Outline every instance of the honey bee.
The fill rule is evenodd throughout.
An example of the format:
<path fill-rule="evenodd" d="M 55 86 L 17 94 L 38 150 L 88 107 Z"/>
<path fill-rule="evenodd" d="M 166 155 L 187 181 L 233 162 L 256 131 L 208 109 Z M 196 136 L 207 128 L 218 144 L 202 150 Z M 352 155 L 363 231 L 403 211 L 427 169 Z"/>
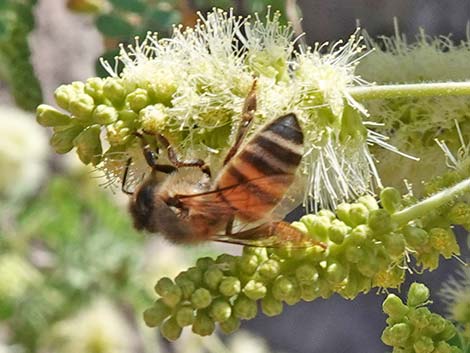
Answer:
<path fill-rule="evenodd" d="M 131 194 L 129 209 L 137 229 L 161 234 L 174 243 L 194 243 L 210 240 L 253 246 L 265 246 L 276 247 L 288 243 L 299 246 L 319 244 L 308 238 L 304 233 L 285 222 L 270 220 L 270 213 L 280 202 L 293 182 L 303 154 L 303 133 L 295 114 L 291 113 L 278 117 L 264 126 L 241 148 L 256 110 L 256 80 L 245 100 L 241 118 L 241 122 L 234 144 L 228 152 L 221 170 L 212 181 L 210 169 L 202 160 L 181 160 L 166 138 L 161 135 L 156 135 L 159 144 L 166 149 L 171 164 L 157 164 L 157 154 L 147 145 L 143 145 L 143 152 L 147 162 L 153 171 Z M 258 224 L 246 230 L 233 231 L 235 221 L 245 224 Z M 127 172 L 126 168 L 123 184 L 123 192 Z"/>

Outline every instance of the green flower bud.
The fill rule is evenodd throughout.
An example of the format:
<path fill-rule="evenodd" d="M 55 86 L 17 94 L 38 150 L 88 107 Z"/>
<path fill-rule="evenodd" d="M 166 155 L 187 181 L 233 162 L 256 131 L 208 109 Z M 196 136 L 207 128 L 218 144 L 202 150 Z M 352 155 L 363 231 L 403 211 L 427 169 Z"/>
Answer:
<path fill-rule="evenodd" d="M 212 319 L 217 322 L 223 322 L 227 320 L 231 317 L 232 312 L 232 308 L 230 304 L 230 303 L 225 300 L 221 299 L 216 299 L 211 305 L 209 311 L 209 313 Z"/>
<path fill-rule="evenodd" d="M 178 324 L 176 321 L 176 319 L 172 317 L 164 322 L 161 326 L 160 329 L 161 334 L 168 340 L 170 341 L 174 341 L 178 339 L 181 335 L 182 329 Z"/>
<path fill-rule="evenodd" d="M 161 78 L 157 82 L 153 82 L 148 88 L 149 92 L 156 101 L 170 107 L 171 103 L 173 94 L 176 92 L 177 88 L 176 83 L 171 80 L 167 79 L 166 80 Z"/>
<path fill-rule="evenodd" d="M 346 244 L 349 246 L 355 245 L 359 245 L 363 244 L 371 233 L 371 230 L 365 225 L 359 225 L 354 228 L 347 236 L 345 240 Z"/>
<path fill-rule="evenodd" d="M 60 126 L 69 125 L 71 121 L 71 117 L 67 115 L 60 112 L 54 108 L 46 104 L 42 104 L 37 107 L 37 120 L 40 125 L 47 127 Z"/>
<path fill-rule="evenodd" d="M 162 299 L 160 299 L 155 302 L 153 306 L 148 309 L 144 310 L 143 317 L 145 322 L 147 326 L 151 327 L 155 327 L 160 325 L 171 313 L 171 309 L 164 303 Z"/>
<path fill-rule="evenodd" d="M 451 258 L 455 254 L 460 254 L 460 249 L 455 237 L 454 233 L 449 229 L 438 228 L 434 228 L 429 231 L 429 235 L 430 243 L 433 248 L 437 250 L 447 259 Z"/>
<path fill-rule="evenodd" d="M 386 327 L 383 332 L 381 336 L 381 340 L 382 340 L 384 344 L 391 346 L 393 346 L 393 340 L 391 336 L 390 327 Z"/>
<path fill-rule="evenodd" d="M 407 299 L 407 305 L 413 307 L 424 304 L 429 300 L 430 292 L 429 294 L 429 290 L 424 284 L 413 282 L 415 283 L 412 283 L 409 289 Z"/>
<path fill-rule="evenodd" d="M 197 334 L 201 336 L 206 336 L 210 335 L 214 332 L 215 328 L 215 324 L 213 320 L 204 311 L 198 310 L 195 320 L 192 327 L 192 331 Z"/>
<path fill-rule="evenodd" d="M 427 331 L 433 335 L 433 336 L 438 334 L 442 332 L 446 327 L 446 320 L 442 317 L 440 315 L 432 313 L 429 321 L 429 325 L 427 327 Z"/>
<path fill-rule="evenodd" d="M 406 244 L 405 239 L 402 234 L 396 233 L 390 233 L 385 236 L 383 240 L 388 254 L 393 258 L 400 258 L 404 256 Z"/>
<path fill-rule="evenodd" d="M 380 194 L 380 198 L 382 206 L 385 210 L 391 214 L 396 212 L 401 209 L 402 200 L 401 199 L 401 195 L 397 189 L 391 187 L 387 187 L 382 190 Z"/>
<path fill-rule="evenodd" d="M 280 265 L 278 261 L 271 259 L 269 259 L 261 264 L 258 269 L 258 271 L 262 277 L 266 278 L 267 279 L 272 279 L 278 276 L 280 271 Z"/>
<path fill-rule="evenodd" d="M 420 329 L 422 329 L 428 326 L 430 322 L 431 317 L 431 313 L 428 308 L 424 307 L 419 307 L 414 310 L 410 311 L 409 315 L 408 316 L 411 323 L 416 327 Z"/>
<path fill-rule="evenodd" d="M 168 115 L 166 109 L 166 107 L 161 104 L 157 104 L 148 106 L 139 111 L 139 118 L 142 123 L 142 127 L 146 132 L 151 133 L 160 133 L 167 127 L 168 119 Z"/>
<path fill-rule="evenodd" d="M 107 105 L 102 104 L 97 106 L 93 112 L 93 114 L 92 118 L 95 123 L 102 125 L 106 125 L 115 122 L 118 118 L 119 115 L 115 108 Z"/>
<path fill-rule="evenodd" d="M 390 288 L 398 288 L 403 282 L 405 275 L 405 270 L 397 266 L 393 266 L 395 267 L 380 270 L 376 273 L 373 279 L 373 287 Z"/>
<path fill-rule="evenodd" d="M 250 299 L 245 296 L 241 295 L 236 300 L 233 306 L 234 313 L 237 318 L 249 320 L 254 318 L 257 314 L 257 306 L 256 301 Z"/>
<path fill-rule="evenodd" d="M 119 108 L 123 106 L 127 93 L 125 88 L 119 79 L 113 78 L 106 78 L 103 88 L 103 94 L 115 107 Z"/>
<path fill-rule="evenodd" d="M 266 295 L 261 301 L 261 307 L 264 314 L 270 317 L 274 316 L 279 315 L 281 314 L 283 309 L 283 305 L 282 301 L 276 299 L 272 296 L 270 295 Z"/>
<path fill-rule="evenodd" d="M 59 129 L 55 128 L 55 131 L 50 140 L 51 145 L 57 153 L 62 154 L 69 152 L 74 146 L 74 141 L 77 137 L 83 130 L 83 126 L 71 124 L 72 125 Z"/>
<path fill-rule="evenodd" d="M 129 105 L 130 108 L 136 112 L 138 112 L 149 104 L 149 99 L 147 90 L 141 88 L 137 88 L 137 89 L 127 95 L 126 100 L 126 101 Z"/>
<path fill-rule="evenodd" d="M 267 250 L 266 248 L 260 247 L 253 247 L 249 246 L 243 248 L 243 255 L 255 255 L 260 261 L 264 261 L 268 259 Z"/>
<path fill-rule="evenodd" d="M 212 296 L 210 292 L 207 289 L 203 288 L 199 288 L 195 290 L 191 296 L 191 302 L 194 308 L 198 309 L 202 309 L 207 307 L 211 304 L 212 300 Z"/>
<path fill-rule="evenodd" d="M 221 323 L 220 324 L 220 328 L 223 333 L 228 334 L 229 334 L 238 330 L 240 326 L 240 318 L 239 320 L 236 316 L 232 315 L 230 318 Z"/>
<path fill-rule="evenodd" d="M 462 202 L 458 202 L 453 206 L 448 215 L 449 220 L 454 224 L 463 225 L 468 225 L 470 221 L 470 206 L 466 203 Z"/>
<path fill-rule="evenodd" d="M 87 79 L 84 88 L 84 92 L 90 96 L 96 101 L 101 101 L 103 98 L 103 89 L 104 83 L 103 79 L 97 77 L 94 77 Z"/>
<path fill-rule="evenodd" d="M 188 326 L 193 324 L 195 316 L 194 314 L 194 310 L 192 307 L 188 306 L 184 306 L 180 307 L 177 311 L 175 316 L 177 324 L 181 327 L 183 327 Z"/>
<path fill-rule="evenodd" d="M 262 282 L 258 282 L 254 280 L 249 280 L 243 289 L 243 293 L 249 298 L 253 300 L 257 300 L 263 298 L 266 294 L 267 290 L 265 286 Z"/>
<path fill-rule="evenodd" d="M 295 292 L 299 290 L 297 283 L 291 278 L 286 277 L 282 275 L 278 276 L 274 282 L 272 289 L 272 293 L 275 299 L 280 300 L 287 300 L 295 296 Z"/>
<path fill-rule="evenodd" d="M 312 283 L 317 280 L 318 280 L 319 275 L 317 270 L 314 265 L 307 264 L 303 264 L 296 268 L 295 275 L 297 279 L 300 284 L 308 284 Z"/>
<path fill-rule="evenodd" d="M 319 216 L 326 217 L 331 221 L 332 221 L 336 220 L 336 216 L 331 210 L 325 209 L 323 209 L 317 212 L 318 217 Z"/>
<path fill-rule="evenodd" d="M 188 278 L 196 284 L 196 285 L 202 281 L 203 272 L 198 268 L 194 267 L 187 269 L 187 274 Z"/>
<path fill-rule="evenodd" d="M 328 238 L 333 242 L 337 244 L 341 244 L 351 228 L 341 221 L 337 220 L 334 220 L 328 230 Z"/>
<path fill-rule="evenodd" d="M 173 307 L 181 301 L 182 297 L 182 290 L 168 278 L 165 277 L 159 280 L 155 287 L 155 291 L 159 294 L 166 305 Z"/>
<path fill-rule="evenodd" d="M 349 212 L 349 217 L 351 222 L 354 227 L 362 224 L 366 224 L 368 220 L 369 215 L 369 211 L 366 206 L 360 203 L 355 203 L 351 205 Z"/>
<path fill-rule="evenodd" d="M 365 255 L 365 251 L 361 248 L 358 246 L 348 246 L 345 250 L 345 256 L 348 262 L 354 263 L 358 263 L 363 259 Z"/>
<path fill-rule="evenodd" d="M 170 278 L 166 277 L 162 277 L 157 283 L 154 288 L 155 292 L 160 296 L 163 296 L 167 294 L 171 289 L 174 285 L 173 281 Z"/>
<path fill-rule="evenodd" d="M 227 254 L 222 254 L 217 257 L 216 262 L 219 268 L 223 271 L 230 272 L 228 273 L 233 273 L 236 271 L 237 265 L 237 257 Z"/>
<path fill-rule="evenodd" d="M 424 267 L 422 268 L 427 269 L 431 271 L 437 268 L 439 263 L 439 252 L 423 253 L 418 252 L 415 256 L 417 261 L 418 265 Z"/>
<path fill-rule="evenodd" d="M 301 217 L 300 221 L 305 224 L 308 233 L 318 239 L 323 240 L 327 239 L 328 230 L 331 224 L 329 217 L 309 214 Z"/>
<path fill-rule="evenodd" d="M 383 303 L 382 308 L 385 313 L 393 319 L 398 320 L 402 319 L 408 312 L 409 311 L 408 307 L 404 304 L 400 298 L 394 294 L 389 294 L 386 299 Z"/>
<path fill-rule="evenodd" d="M 131 140 L 130 131 L 124 122 L 120 120 L 113 123 L 106 126 L 107 136 L 108 141 L 111 145 L 116 146 L 123 145 L 127 143 Z"/>
<path fill-rule="evenodd" d="M 371 278 L 378 272 L 380 267 L 379 260 L 375 257 L 367 254 L 367 251 L 364 256 L 360 260 L 357 264 L 357 269 L 362 275 L 366 277 Z"/>
<path fill-rule="evenodd" d="M 455 326 L 449 321 L 445 320 L 445 325 L 444 329 L 434 338 L 441 340 L 442 341 L 448 341 L 453 338 L 456 334 L 457 332 Z"/>
<path fill-rule="evenodd" d="M 393 229 L 391 218 L 389 213 L 382 209 L 378 209 L 370 212 L 367 224 L 372 230 L 372 231 L 378 235 L 385 234 L 391 232 Z"/>
<path fill-rule="evenodd" d="M 305 223 L 299 221 L 295 221 L 291 223 L 291 226 L 297 229 L 303 233 L 312 235 L 314 235 L 309 233 L 307 226 Z"/>
<path fill-rule="evenodd" d="M 327 275 L 326 279 L 331 283 L 339 283 L 343 281 L 347 275 L 347 271 L 346 270 L 340 263 L 336 262 L 329 264 L 326 271 Z"/>
<path fill-rule="evenodd" d="M 452 347 L 447 343 L 442 341 L 439 341 L 435 346 L 433 353 L 453 353 Z M 461 352 L 460 349 L 459 352 Z"/>
<path fill-rule="evenodd" d="M 69 85 L 61 85 L 55 90 L 54 95 L 55 100 L 57 103 L 62 109 L 69 110 L 70 100 L 74 97 L 76 93 L 74 89 Z"/>
<path fill-rule="evenodd" d="M 416 353 L 431 353 L 434 349 L 434 345 L 433 341 L 430 337 L 422 336 L 413 344 L 413 347 Z"/>
<path fill-rule="evenodd" d="M 349 213 L 351 206 L 350 204 L 346 203 L 343 203 L 339 204 L 335 211 L 337 215 L 338 219 L 339 219 L 349 226 L 352 226 L 352 222 L 351 222 Z"/>
<path fill-rule="evenodd" d="M 405 239 L 408 245 L 412 246 L 414 248 L 420 248 L 424 245 L 428 243 L 429 239 L 429 237 L 428 233 L 424 230 L 420 228 L 409 226 L 407 226 L 403 228 L 403 233 L 405 237 Z"/>
<path fill-rule="evenodd" d="M 94 110 L 95 106 L 93 98 L 88 95 L 84 93 L 83 94 L 79 94 L 72 98 L 69 105 L 69 111 L 81 121 L 87 121 L 91 118 L 93 110 Z"/>
<path fill-rule="evenodd" d="M 379 208 L 378 204 L 376 200 L 373 196 L 370 195 L 367 195 L 359 197 L 357 201 L 367 207 L 368 210 L 371 211 L 378 210 Z"/>
<path fill-rule="evenodd" d="M 258 266 L 258 259 L 256 255 L 253 255 L 243 254 L 239 259 L 238 265 L 240 270 L 246 274 L 251 275 L 249 274 L 253 274 L 256 270 Z"/>
<path fill-rule="evenodd" d="M 221 270 L 216 267 L 212 267 L 205 271 L 203 275 L 203 280 L 206 285 L 211 289 L 217 289 L 224 276 Z"/>
<path fill-rule="evenodd" d="M 219 286 L 219 290 L 222 295 L 229 297 L 239 294 L 241 290 L 241 284 L 239 279 L 235 277 L 225 277 L 221 282 Z"/>
<path fill-rule="evenodd" d="M 300 286 L 301 295 L 301 299 L 305 301 L 312 301 L 317 298 L 318 298 L 319 294 L 319 287 L 318 283 L 314 282 L 312 283 L 301 283 Z"/>
<path fill-rule="evenodd" d="M 101 129 L 99 125 L 91 125 L 85 129 L 74 139 L 73 143 L 77 149 L 77 153 L 80 159 L 84 164 L 88 164 L 97 165 L 101 161 L 102 151 L 101 141 L 100 137 Z"/>
<path fill-rule="evenodd" d="M 139 115 L 133 111 L 129 109 L 118 110 L 118 119 L 122 121 L 126 126 L 130 126 L 134 128 L 137 128 L 138 118 Z"/>
<path fill-rule="evenodd" d="M 184 275 L 182 276 L 180 275 L 175 278 L 175 281 L 179 288 L 181 289 L 183 298 L 185 299 L 189 299 L 194 291 L 195 289 L 195 285 L 193 281 L 192 281 Z"/>
<path fill-rule="evenodd" d="M 389 331 L 390 336 L 389 337 L 392 344 L 390 345 L 396 346 L 400 346 L 404 344 L 407 340 L 411 333 L 411 329 L 409 325 L 406 323 L 398 323 L 389 328 L 391 329 Z M 384 343 L 389 344 L 385 342 L 384 340 Z"/>

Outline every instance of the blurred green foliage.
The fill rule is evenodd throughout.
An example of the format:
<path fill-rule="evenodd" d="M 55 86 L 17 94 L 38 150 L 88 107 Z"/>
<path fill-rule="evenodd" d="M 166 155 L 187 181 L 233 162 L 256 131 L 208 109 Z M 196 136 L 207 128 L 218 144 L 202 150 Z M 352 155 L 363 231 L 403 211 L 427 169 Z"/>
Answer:
<path fill-rule="evenodd" d="M 36 4 L 37 0 L 2 0 L 0 3 L 0 79 L 6 81 L 10 87 L 11 92 L 18 106 L 24 109 L 32 111 L 42 102 L 42 94 L 39 82 L 34 72 L 30 59 L 31 53 L 28 41 L 28 36 L 34 27 L 33 9 Z"/>
<path fill-rule="evenodd" d="M 75 312 L 96 297 L 105 295 L 124 308 L 132 308 L 132 312 L 139 315 L 143 306 L 149 303 L 150 299 L 135 276 L 142 271 L 144 236 L 133 229 L 130 220 L 105 191 L 98 189 L 96 183 L 90 182 L 90 175 L 79 177 L 54 176 L 45 188 L 13 217 L 2 217 L 0 225 L 0 259 L 2 280 L 0 284 L 0 318 L 12 332 L 12 341 L 24 345 L 28 352 L 35 352 L 38 341 L 51 325 Z"/>

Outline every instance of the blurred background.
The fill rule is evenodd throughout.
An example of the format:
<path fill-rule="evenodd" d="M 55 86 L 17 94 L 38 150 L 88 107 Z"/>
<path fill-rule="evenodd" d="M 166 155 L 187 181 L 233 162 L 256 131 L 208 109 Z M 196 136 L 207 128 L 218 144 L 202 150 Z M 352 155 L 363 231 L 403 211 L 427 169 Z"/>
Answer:
<path fill-rule="evenodd" d="M 243 324 L 240 332 L 229 337 L 217 336 L 202 338 L 187 333 L 176 343 L 169 343 L 160 338 L 157 331 L 144 326 L 141 313 L 153 300 L 152 286 L 160 276 L 173 276 L 203 255 L 215 255 L 221 248 L 211 245 L 190 248 L 174 247 L 154 237 L 145 236 L 134 231 L 126 211 L 126 198 L 101 187 L 98 174 L 82 166 L 74 156 L 56 156 L 48 147 L 48 132 L 35 122 L 34 111 L 37 105 L 44 102 L 54 105 L 53 92 L 61 84 L 105 74 L 98 63 L 98 57 L 113 58 L 118 42 L 131 43 L 135 35 L 157 30 L 163 36 L 170 35 L 172 23 L 194 24 L 197 9 L 203 12 L 215 6 L 224 8 L 233 7 L 237 13 L 266 12 L 267 4 L 282 11 L 286 20 L 304 18 L 300 25 L 306 33 L 306 43 L 346 39 L 360 24 L 372 37 L 395 34 L 394 17 L 398 19 L 399 28 L 411 41 L 422 26 L 428 35 L 451 34 L 455 42 L 468 37 L 470 2 L 462 0 L 355 0 L 345 1 L 298 0 L 253 1 L 165 0 L 0 0 L 0 353 L 65 352 L 71 353 L 140 352 L 215 352 L 368 353 L 388 351 L 379 336 L 385 325 L 385 318 L 380 309 L 384 296 L 374 292 L 349 302 L 338 297 L 287 307 L 279 318 L 259 317 Z M 435 272 L 418 277 L 436 292 L 440 284 L 457 266 L 457 261 L 447 261 Z M 436 299 L 434 309 L 442 314 L 442 305 Z"/>

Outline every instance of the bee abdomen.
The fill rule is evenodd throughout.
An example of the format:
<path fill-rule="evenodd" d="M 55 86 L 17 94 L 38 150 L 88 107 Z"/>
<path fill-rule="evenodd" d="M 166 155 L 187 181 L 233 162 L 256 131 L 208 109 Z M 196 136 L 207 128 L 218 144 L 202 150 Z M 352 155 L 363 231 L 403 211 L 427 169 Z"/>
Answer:
<path fill-rule="evenodd" d="M 226 201 L 234 208 L 239 210 L 239 215 L 243 218 L 253 220 L 262 218 L 268 212 L 281 200 L 294 179 L 294 175 L 301 161 L 303 150 L 303 134 L 295 114 L 289 114 L 278 118 L 261 129 L 227 165 L 221 175 L 217 183 L 217 188 L 221 189 L 235 185 L 238 185 L 236 189 L 237 197 L 232 197 L 227 193 Z"/>

